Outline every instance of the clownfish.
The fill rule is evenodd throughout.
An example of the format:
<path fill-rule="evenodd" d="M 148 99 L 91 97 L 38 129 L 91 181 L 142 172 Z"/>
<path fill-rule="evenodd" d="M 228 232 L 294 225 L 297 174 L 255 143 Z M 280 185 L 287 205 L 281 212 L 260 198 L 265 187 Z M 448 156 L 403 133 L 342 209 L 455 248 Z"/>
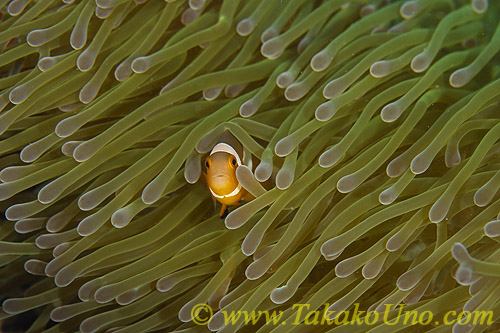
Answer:
<path fill-rule="evenodd" d="M 242 163 L 243 149 L 241 145 L 229 132 L 225 132 L 221 138 L 211 151 L 209 155 L 205 160 L 205 164 L 206 172 L 205 177 L 208 188 L 214 201 L 218 201 L 222 206 L 219 217 L 224 218 L 227 213 L 227 206 L 239 205 L 241 201 L 248 200 L 251 196 L 240 184 L 236 176 L 236 170 Z"/>

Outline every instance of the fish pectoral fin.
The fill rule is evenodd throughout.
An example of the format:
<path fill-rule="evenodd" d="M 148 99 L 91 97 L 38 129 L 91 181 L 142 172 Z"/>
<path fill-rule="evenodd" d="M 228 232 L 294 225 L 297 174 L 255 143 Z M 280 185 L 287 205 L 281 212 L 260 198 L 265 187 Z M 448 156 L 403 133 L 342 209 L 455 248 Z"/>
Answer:
<path fill-rule="evenodd" d="M 220 213 L 220 217 L 221 219 L 225 219 L 225 218 L 228 214 L 229 213 L 228 210 L 227 205 L 224 205 L 223 203 Z"/>
<path fill-rule="evenodd" d="M 213 203 L 213 207 L 215 213 L 216 210 L 216 206 L 217 202 L 215 197 L 211 196 Z"/>
<path fill-rule="evenodd" d="M 251 194 L 250 193 L 246 193 L 240 200 L 241 203 L 249 202 L 250 201 L 256 198 Z"/>

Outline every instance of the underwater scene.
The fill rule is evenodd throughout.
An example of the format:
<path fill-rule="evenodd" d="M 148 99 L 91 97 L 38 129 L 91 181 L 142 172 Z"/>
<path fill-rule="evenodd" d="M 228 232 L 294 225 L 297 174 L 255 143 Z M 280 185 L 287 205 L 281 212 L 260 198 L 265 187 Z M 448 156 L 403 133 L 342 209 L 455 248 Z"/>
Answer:
<path fill-rule="evenodd" d="M 0 332 L 183 332 L 334 333 L 451 332 L 500 332 L 500 0 L 0 0 Z"/>

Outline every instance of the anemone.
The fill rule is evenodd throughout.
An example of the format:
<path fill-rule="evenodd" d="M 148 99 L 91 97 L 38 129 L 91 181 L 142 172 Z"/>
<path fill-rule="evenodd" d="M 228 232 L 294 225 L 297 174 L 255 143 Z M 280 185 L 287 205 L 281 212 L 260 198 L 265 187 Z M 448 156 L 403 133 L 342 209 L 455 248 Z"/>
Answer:
<path fill-rule="evenodd" d="M 313 326 L 315 332 L 344 332 L 446 331 L 446 327 L 433 321 L 425 326 L 396 322 L 399 303 L 405 310 L 432 311 L 438 323 L 447 311 L 493 311 L 493 320 L 500 319 L 500 156 L 500 2 L 483 0 L 325 0 L 321 1 L 233 0 L 43 0 L 0 0 L 0 208 L 6 213 L 0 225 L 1 314 L 4 329 L 55 332 L 95 332 L 198 331 L 192 316 L 196 304 L 207 303 L 215 313 L 204 330 L 227 332 L 245 330 L 243 319 L 225 324 L 223 311 L 283 310 L 283 325 L 256 324 L 246 330 L 262 332 L 301 332 L 313 323 L 292 304 L 309 304 L 309 310 L 387 310 L 388 320 L 362 326 L 327 324 Z M 202 160 L 225 130 L 241 142 L 249 158 L 237 171 L 238 181 L 256 198 L 232 208 L 224 221 L 218 217 L 202 176 Z M 452 332 L 493 331 L 499 326 L 455 322 Z"/>

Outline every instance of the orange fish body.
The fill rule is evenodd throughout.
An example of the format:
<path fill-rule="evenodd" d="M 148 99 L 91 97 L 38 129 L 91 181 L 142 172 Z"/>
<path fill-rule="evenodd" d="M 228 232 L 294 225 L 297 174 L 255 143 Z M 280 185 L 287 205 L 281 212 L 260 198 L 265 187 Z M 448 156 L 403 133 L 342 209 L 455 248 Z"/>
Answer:
<path fill-rule="evenodd" d="M 220 214 L 221 218 L 225 214 L 228 206 L 235 205 L 239 205 L 241 201 L 247 199 L 248 193 L 241 185 L 237 179 L 236 174 L 236 170 L 238 166 L 242 165 L 242 148 L 240 143 L 230 134 L 227 132 L 222 136 L 220 141 L 216 144 L 205 161 L 206 175 L 206 183 L 213 198 L 222 204 L 222 208 Z"/>

